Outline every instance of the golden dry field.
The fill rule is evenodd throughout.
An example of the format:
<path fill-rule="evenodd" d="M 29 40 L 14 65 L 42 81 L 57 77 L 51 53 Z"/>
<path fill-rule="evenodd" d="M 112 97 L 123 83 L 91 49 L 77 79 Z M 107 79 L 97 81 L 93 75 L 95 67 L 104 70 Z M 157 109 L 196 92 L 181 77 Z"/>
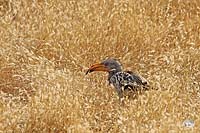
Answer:
<path fill-rule="evenodd" d="M 130 133 L 139 132 L 200 132 L 200 0 L 194 0 L 82 0 L 0 0 L 0 133 L 22 132 L 26 133 L 37 132 L 50 132 L 54 133 L 67 132 L 79 133 L 96 132 L 109 132 L 113 133 L 120 132 L 126 132 Z M 94 63 L 98 63 L 108 57 L 112 57 L 119 59 L 125 69 L 139 73 L 148 80 L 151 86 L 155 89 L 144 92 L 135 99 L 125 101 L 123 105 L 119 102 L 118 97 L 114 89 L 108 85 L 107 78 L 107 74 L 103 72 L 95 72 L 85 76 L 86 69 Z M 195 123 L 194 127 L 185 127 L 182 123 L 186 120 L 191 120 Z"/>

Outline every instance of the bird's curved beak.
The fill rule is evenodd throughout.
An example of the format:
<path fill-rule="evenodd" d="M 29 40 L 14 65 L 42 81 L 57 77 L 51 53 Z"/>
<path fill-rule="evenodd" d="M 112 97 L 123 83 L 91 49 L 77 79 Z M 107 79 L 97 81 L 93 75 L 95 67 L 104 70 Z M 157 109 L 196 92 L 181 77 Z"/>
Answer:
<path fill-rule="evenodd" d="M 93 65 L 87 70 L 86 75 L 89 73 L 93 72 L 94 71 L 104 71 L 108 72 L 109 70 L 105 65 L 101 64 L 95 64 Z"/>

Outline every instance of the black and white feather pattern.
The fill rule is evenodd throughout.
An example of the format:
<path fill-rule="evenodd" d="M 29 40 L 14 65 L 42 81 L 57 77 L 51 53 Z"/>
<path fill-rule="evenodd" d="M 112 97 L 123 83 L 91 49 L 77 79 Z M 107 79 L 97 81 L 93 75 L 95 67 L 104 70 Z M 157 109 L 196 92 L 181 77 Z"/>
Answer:
<path fill-rule="evenodd" d="M 121 93 L 127 89 L 134 91 L 136 91 L 133 89 L 138 89 L 139 87 L 143 87 L 147 86 L 147 81 L 140 76 L 130 71 L 126 71 L 122 72 L 118 72 L 113 75 L 109 80 L 109 83 L 113 85 L 116 89 L 116 90 L 118 93 L 119 97 L 123 97 L 123 94 Z"/>

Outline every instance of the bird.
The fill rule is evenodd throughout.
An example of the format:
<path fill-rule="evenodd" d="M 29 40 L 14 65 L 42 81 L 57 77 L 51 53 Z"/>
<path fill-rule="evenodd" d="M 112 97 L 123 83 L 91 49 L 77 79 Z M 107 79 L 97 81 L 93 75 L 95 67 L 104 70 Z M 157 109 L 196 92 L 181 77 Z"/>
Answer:
<path fill-rule="evenodd" d="M 123 71 L 121 63 L 116 59 L 114 58 L 107 58 L 100 63 L 92 64 L 94 65 L 90 66 L 88 70 L 86 71 L 86 75 L 92 72 L 97 71 L 101 71 L 108 72 L 108 81 L 109 85 L 113 85 L 120 99 L 124 98 L 125 91 L 126 92 L 136 92 L 139 90 L 148 90 L 149 88 L 149 84 L 146 79 L 139 75 L 131 71 Z"/>

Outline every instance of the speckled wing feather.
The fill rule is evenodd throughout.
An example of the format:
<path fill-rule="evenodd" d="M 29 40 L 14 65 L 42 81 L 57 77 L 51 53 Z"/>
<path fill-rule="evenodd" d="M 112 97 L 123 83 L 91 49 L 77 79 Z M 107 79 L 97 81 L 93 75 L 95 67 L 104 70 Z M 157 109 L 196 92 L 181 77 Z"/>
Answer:
<path fill-rule="evenodd" d="M 124 72 L 128 73 L 132 75 L 132 79 L 135 80 L 136 80 L 136 82 L 140 85 L 147 85 L 148 83 L 146 79 L 140 75 L 132 72 L 133 71 L 126 71 Z"/>
<path fill-rule="evenodd" d="M 141 77 L 133 73 L 127 72 L 119 72 L 115 74 L 110 78 L 112 79 L 110 79 L 112 84 L 114 85 L 115 84 L 120 86 L 120 87 L 128 85 L 135 86 L 145 85 L 147 82 L 143 81 L 142 78 L 139 78 Z"/>
<path fill-rule="evenodd" d="M 130 89 L 134 90 L 135 88 L 139 88 L 141 86 L 145 86 L 147 83 L 147 81 L 143 79 L 138 75 L 137 75 L 134 73 L 130 71 L 126 71 L 124 72 L 118 72 L 112 76 L 110 80 L 111 84 L 113 84 L 117 91 L 119 96 L 122 97 L 122 93 L 124 90 L 129 88 Z"/>

